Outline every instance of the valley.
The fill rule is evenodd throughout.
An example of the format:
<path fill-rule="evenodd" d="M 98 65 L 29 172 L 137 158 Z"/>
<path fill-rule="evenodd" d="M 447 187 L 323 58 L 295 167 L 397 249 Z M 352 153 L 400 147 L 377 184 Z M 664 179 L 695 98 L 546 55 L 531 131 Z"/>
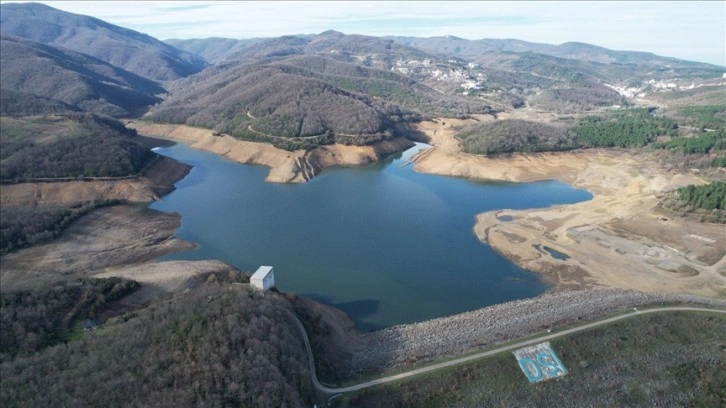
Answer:
<path fill-rule="evenodd" d="M 357 35 L 355 28 L 255 38 L 159 38 L 90 16 L 60 10 L 62 4 L 4 3 L 0 7 L 0 384 L 1 406 L 536 406 L 546 403 L 601 406 L 717 406 L 726 400 L 722 335 L 726 300 L 726 66 L 637 51 L 623 51 L 572 41 L 550 44 L 512 39 L 467 39 L 432 31 L 430 37 Z M 567 376 L 536 385 L 526 384 L 508 348 L 550 338 L 570 371 Z M 133 5 L 155 9 L 139 26 L 190 35 L 164 13 L 198 13 L 239 4 L 223 3 Z M 249 284 L 251 272 L 260 265 L 274 265 L 276 288 L 260 293 Z M 627 44 L 643 51 L 649 42 L 634 35 Z M 235 9 L 242 30 L 255 25 Z M 251 17 L 261 4 L 245 3 Z M 639 313 L 643 307 L 665 313 Z"/>

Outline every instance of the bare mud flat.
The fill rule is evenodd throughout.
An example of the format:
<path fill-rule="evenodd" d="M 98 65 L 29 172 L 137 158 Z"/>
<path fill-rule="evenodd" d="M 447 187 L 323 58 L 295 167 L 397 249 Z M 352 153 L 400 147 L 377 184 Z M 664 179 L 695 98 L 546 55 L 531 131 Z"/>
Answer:
<path fill-rule="evenodd" d="M 690 184 L 703 184 L 704 180 L 694 175 L 670 172 L 644 155 L 636 155 L 628 152 L 596 149 L 557 153 L 521 154 L 495 158 L 467 154 L 461 151 L 454 127 L 468 123 L 460 120 L 441 119 L 420 123 L 419 130 L 428 136 L 433 147 L 421 152 L 412 159 L 417 171 L 436 174 L 477 179 L 522 182 L 549 179 L 556 179 L 594 193 L 593 201 L 536 210 L 502 210 L 479 214 L 474 231 L 480 239 L 525 269 L 540 273 L 559 289 L 576 289 L 596 286 L 666 293 L 687 293 L 706 296 L 726 297 L 726 228 L 722 225 L 665 217 L 655 210 L 662 193 Z M 558 259 L 552 253 L 565 255 Z"/>
<path fill-rule="evenodd" d="M 308 151 L 301 150 L 289 151 L 277 148 L 267 143 L 252 142 L 239 140 L 227 135 L 217 135 L 212 130 L 192 127 L 184 125 L 158 124 L 141 121 L 128 121 L 127 126 L 144 135 L 191 143 L 192 148 L 211 152 L 240 163 L 263 165 L 271 168 L 266 180 L 270 182 L 283 183 L 303 183 L 314 177 L 325 167 L 338 166 L 352 166 L 370 163 L 379 160 L 388 155 L 405 150 L 413 145 L 413 142 L 401 137 L 368 146 L 348 146 L 339 144 L 324 146 Z"/>
<path fill-rule="evenodd" d="M 176 214 L 168 214 L 146 209 L 137 209 L 127 206 L 115 206 L 96 210 L 80 218 L 65 230 L 61 237 L 51 242 L 20 250 L 3 256 L 0 260 L 0 286 L 3 291 L 36 287 L 67 279 L 76 279 L 80 277 L 89 277 L 106 272 L 105 276 L 112 276 L 107 272 L 116 271 L 116 276 L 124 276 L 131 273 L 119 268 L 129 267 L 139 275 L 139 265 L 171 252 L 193 249 L 195 244 L 174 238 L 175 231 L 180 224 L 180 216 Z M 150 268 L 160 271 L 158 266 L 150 267 L 146 264 Z M 179 265 L 169 264 L 173 268 Z"/>

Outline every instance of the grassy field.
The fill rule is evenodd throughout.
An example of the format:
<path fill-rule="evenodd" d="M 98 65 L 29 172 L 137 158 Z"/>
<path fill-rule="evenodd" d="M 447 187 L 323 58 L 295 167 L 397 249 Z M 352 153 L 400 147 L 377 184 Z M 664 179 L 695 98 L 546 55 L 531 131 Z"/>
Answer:
<path fill-rule="evenodd" d="M 677 312 L 643 316 L 619 322 L 597 329 L 552 341 L 552 346 L 570 372 L 564 377 L 537 384 L 530 384 L 520 370 L 513 355 L 507 352 L 488 359 L 423 375 L 410 380 L 402 381 L 336 397 L 331 402 L 335 407 L 366 406 L 416 407 L 463 406 L 703 406 L 722 406 L 726 401 L 726 321 L 723 316 L 709 313 Z"/>

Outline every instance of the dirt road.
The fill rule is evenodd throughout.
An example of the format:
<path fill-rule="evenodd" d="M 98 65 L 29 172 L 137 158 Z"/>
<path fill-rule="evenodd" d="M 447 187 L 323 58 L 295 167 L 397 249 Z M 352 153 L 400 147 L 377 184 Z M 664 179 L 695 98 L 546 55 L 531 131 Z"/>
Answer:
<path fill-rule="evenodd" d="M 527 340 L 520 341 L 486 351 L 459 358 L 414 369 L 401 373 L 380 378 L 344 387 L 334 387 L 325 385 L 320 382 L 316 375 L 314 358 L 307 334 L 302 324 L 297 318 L 293 317 L 300 331 L 306 346 L 314 386 L 320 391 L 329 394 L 337 394 L 360 390 L 382 384 L 388 383 L 453 366 L 495 355 L 504 352 L 566 336 L 644 314 L 660 313 L 680 311 L 703 312 L 726 314 L 726 310 L 721 310 L 693 307 L 659 307 L 651 309 L 641 310 L 636 309 L 628 313 L 584 324 L 571 328 Z"/>

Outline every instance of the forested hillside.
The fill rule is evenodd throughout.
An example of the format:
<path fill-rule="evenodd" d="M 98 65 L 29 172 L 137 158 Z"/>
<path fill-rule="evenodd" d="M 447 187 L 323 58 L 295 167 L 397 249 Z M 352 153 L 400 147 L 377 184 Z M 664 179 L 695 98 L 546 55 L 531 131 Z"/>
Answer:
<path fill-rule="evenodd" d="M 50 401 L 56 406 L 166 406 L 189 407 L 203 406 L 294 407 L 312 406 L 313 391 L 306 352 L 300 333 L 291 317 L 292 306 L 284 296 L 269 292 L 264 295 L 245 286 L 226 284 L 207 284 L 205 288 L 196 289 L 121 318 L 107 321 L 97 329 L 77 336 L 77 340 L 45 348 L 33 353 L 29 350 L 0 364 L 0 375 L 4 379 L 0 391 L 0 404 L 5 407 L 44 406 Z M 24 318 L 40 317 L 38 313 L 29 307 L 19 294 L 3 294 L 3 307 L 11 307 Z M 39 301 L 48 301 L 49 310 L 61 310 L 65 301 L 56 296 L 73 298 L 76 290 L 71 288 L 33 295 Z M 3 341 L 11 342 L 20 340 L 12 337 L 23 330 L 3 332 Z"/>
<path fill-rule="evenodd" d="M 552 125 L 520 120 L 503 120 L 501 121 L 480 123 L 463 128 L 457 135 L 462 141 L 462 149 L 466 152 L 477 154 L 493 155 L 505 153 L 555 151 L 570 150 L 581 146 L 576 134 L 563 125 Z"/>
<path fill-rule="evenodd" d="M 412 37 L 388 36 L 395 42 L 433 52 L 444 53 L 467 59 L 477 59 L 483 55 L 501 53 L 536 54 L 578 61 L 602 64 L 602 68 L 608 66 L 615 70 L 622 69 L 638 70 L 642 73 L 648 72 L 660 78 L 689 75 L 699 75 L 709 77 L 719 77 L 722 73 L 723 68 L 710 64 L 679 60 L 675 58 L 659 56 L 652 53 L 645 52 L 612 50 L 594 45 L 577 42 L 568 42 L 557 45 L 530 42 L 513 39 L 490 39 L 470 40 L 452 36 L 422 38 L 418 37 Z"/>
<path fill-rule="evenodd" d="M 608 247 L 609 254 L 568 254 L 570 264 L 555 265 L 551 271 L 569 286 L 599 285 L 585 268 L 591 256 L 620 256 L 633 239 L 653 253 L 681 252 L 646 234 L 598 242 L 617 222 L 627 222 L 623 207 L 648 224 L 656 196 L 661 199 L 660 210 L 710 223 L 726 223 L 726 80 L 724 67 L 573 42 L 556 45 L 489 39 L 376 37 L 332 31 L 258 39 L 213 38 L 159 41 L 151 36 L 91 18 L 32 3 L 0 5 L 0 181 L 4 187 L 0 215 L 0 255 L 16 264 L 2 281 L 24 280 L 26 291 L 0 287 L 0 407 L 123 407 L 309 407 L 326 399 L 313 389 L 305 346 L 295 321 L 291 297 L 273 290 L 263 293 L 251 289 L 232 266 L 222 272 L 201 271 L 186 261 L 142 263 L 194 244 L 173 237 L 181 216 L 157 213 L 136 217 L 138 205 L 117 199 L 112 190 L 145 191 L 139 200 L 154 200 L 187 174 L 189 167 L 159 156 L 121 121 L 129 118 L 205 128 L 198 144 L 223 155 L 254 156 L 248 163 L 280 163 L 272 180 L 306 181 L 327 165 L 369 162 L 414 144 L 402 139 L 370 148 L 331 147 L 292 154 L 265 146 L 234 142 L 227 137 L 267 143 L 287 150 L 310 150 L 331 144 L 364 146 L 400 137 L 437 142 L 455 133 L 463 152 L 488 156 L 583 149 L 609 149 L 576 158 L 587 164 L 587 172 L 564 179 L 603 195 L 617 212 L 586 208 L 551 224 Z M 349 404 L 447 405 L 460 401 L 484 404 L 503 400 L 476 397 L 489 389 L 470 379 L 480 375 L 469 367 L 456 372 L 462 377 L 419 391 L 402 383 L 355 395 Z M 465 175 L 477 175 L 482 158 L 463 157 L 455 140 L 444 139 L 443 146 L 414 157 L 417 166 L 434 156 L 437 169 L 467 167 Z M 318 329 L 351 333 L 350 349 L 364 354 L 368 345 L 351 330 L 322 323 L 320 316 L 304 314 Z M 621 154 L 660 160 L 661 164 L 629 167 L 614 179 L 608 179 Z M 693 269 L 700 280 L 717 264 L 684 264 L 697 256 L 685 252 L 673 270 Z M 674 367 L 710 387 L 720 370 Z M 29 247 L 61 237 L 59 244 L 68 244 L 68 252 Z M 665 187 L 700 178 L 707 184 L 665 191 Z M 657 216 L 659 226 L 680 232 L 673 219 Z M 92 279 L 103 271 L 137 279 Z M 554 233 L 542 231 L 531 239 L 558 242 Z M 608 388 L 596 401 L 621 403 Z M 511 225 L 526 226 L 533 218 L 521 213 Z M 712 290 L 704 280 L 683 290 Z M 705 393 L 709 399 L 724 395 L 716 386 Z M 508 245 L 531 246 L 510 234 Z M 699 246 L 711 239 L 693 229 Z M 149 14 L 150 23 L 168 26 L 167 21 Z M 94 231 L 81 240 L 76 225 Z M 186 273 L 197 274 L 183 282 L 168 282 Z M 241 12 L 238 24 L 249 34 L 245 14 Z M 319 361 L 331 361 L 349 352 L 342 350 Z M 672 263 L 661 258 L 652 264 L 659 269 Z M 186 127 L 148 125 L 157 128 L 189 131 Z M 602 372 L 615 379 L 620 368 Z M 643 383 L 641 373 L 633 373 L 633 382 Z M 106 211 L 90 213 L 102 206 L 118 206 Z M 582 358 L 570 366 L 586 368 Z M 393 343 L 410 341 L 396 334 Z M 596 185 L 603 173 L 608 185 Z M 101 246 L 98 237 L 113 237 Z M 557 391 L 546 397 L 559 401 Z"/>
<path fill-rule="evenodd" d="M 209 38 L 191 39 L 168 39 L 163 41 L 179 49 L 199 56 L 211 64 L 215 64 L 224 60 L 230 55 L 240 52 L 249 47 L 258 43 L 269 40 L 264 38 L 246 39 L 238 39 L 214 37 Z"/>
<path fill-rule="evenodd" d="M 148 106 L 162 100 L 156 95 L 165 91 L 157 83 L 134 74 L 87 55 L 15 37 L 2 36 L 0 40 L 0 82 L 3 89 L 31 94 L 37 96 L 57 100 L 89 112 L 113 116 L 122 116 L 137 115 L 146 110 Z M 23 112 L 16 106 L 17 115 Z"/>
<path fill-rule="evenodd" d="M 115 66 L 152 80 L 172 80 L 201 71 L 206 66 L 202 58 L 175 48 L 152 37 L 132 30 L 110 24 L 96 18 L 65 12 L 43 4 L 31 3 L 27 4 L 0 4 L 0 33 L 4 36 L 17 36 L 56 47 L 60 47 L 89 55 Z"/>
<path fill-rule="evenodd" d="M 519 152 L 559 151 L 580 148 L 644 148 L 662 150 L 661 159 L 667 162 L 698 167 L 726 167 L 726 132 L 723 119 L 720 115 L 722 108 L 718 106 L 700 106 L 685 109 L 677 119 L 660 114 L 653 108 L 637 108 L 608 111 L 595 115 L 582 116 L 573 123 L 573 118 L 548 124 L 518 120 L 505 120 L 479 123 L 463 127 L 456 135 L 462 142 L 462 149 L 469 153 L 491 155 Z M 679 126 L 679 122 L 684 123 L 701 124 L 698 129 L 687 125 Z M 714 129 L 705 130 L 706 123 Z"/>
<path fill-rule="evenodd" d="M 170 88 L 171 96 L 152 110 L 146 118 L 163 122 L 182 123 L 209 128 L 241 138 L 270 142 L 278 146 L 291 149 L 308 147 L 335 142 L 345 144 L 368 144 L 393 137 L 395 123 L 421 120 L 421 114 L 450 114 L 488 113 L 490 109 L 488 105 L 441 94 L 400 74 L 337 61 L 317 56 L 296 56 L 279 60 L 274 59 L 253 63 L 230 63 L 213 67 L 203 73 L 177 82 Z"/>
<path fill-rule="evenodd" d="M 83 328 L 96 325 L 101 314 L 108 304 L 125 296 L 140 287 L 137 282 L 115 278 L 108 279 L 81 279 L 72 283 L 61 282 L 51 288 L 35 291 L 0 292 L 0 306 L 3 312 L 0 316 L 0 363 L 10 362 L 17 357 L 26 357 L 46 348 L 69 341 L 78 336 Z"/>
<path fill-rule="evenodd" d="M 80 108 L 57 100 L 27 93 L 15 91 L 8 89 L 2 89 L 0 92 L 0 116 L 12 116 L 16 117 L 68 112 L 79 112 Z"/>
<path fill-rule="evenodd" d="M 677 122 L 665 117 L 653 115 L 650 109 L 634 109 L 615 113 L 608 118 L 597 116 L 585 116 L 574 130 L 584 144 L 590 147 L 642 147 L 652 142 L 659 136 L 676 136 L 678 127 Z"/>
<path fill-rule="evenodd" d="M 65 114 L 19 117 L 0 117 L 1 124 L 0 133 L 0 172 L 3 182 L 20 182 L 33 179 L 46 178 L 122 177 L 136 174 L 157 157 L 157 155 L 135 141 L 136 133 L 115 120 L 84 113 L 63 113 Z"/>

